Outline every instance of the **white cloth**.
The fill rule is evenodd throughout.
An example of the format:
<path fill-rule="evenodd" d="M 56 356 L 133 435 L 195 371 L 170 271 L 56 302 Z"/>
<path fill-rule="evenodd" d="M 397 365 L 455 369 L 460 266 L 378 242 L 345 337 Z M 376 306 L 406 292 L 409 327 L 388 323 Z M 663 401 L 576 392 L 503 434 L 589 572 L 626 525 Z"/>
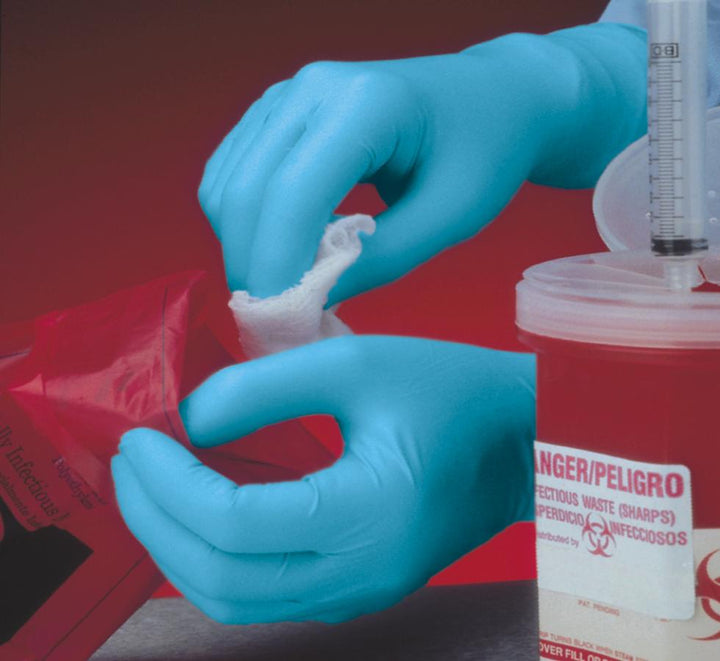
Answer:
<path fill-rule="evenodd" d="M 335 314 L 337 306 L 325 310 L 329 292 L 343 272 L 358 259 L 362 249 L 359 232 L 372 236 L 375 230 L 375 221 L 369 216 L 361 214 L 343 217 L 331 223 L 326 227 L 313 267 L 305 273 L 299 283 L 278 295 L 266 298 L 253 297 L 246 291 L 234 291 L 229 304 L 240 332 L 240 340 L 247 357 L 253 358 L 309 343 L 320 339 L 347 334 L 353 332 Z"/>

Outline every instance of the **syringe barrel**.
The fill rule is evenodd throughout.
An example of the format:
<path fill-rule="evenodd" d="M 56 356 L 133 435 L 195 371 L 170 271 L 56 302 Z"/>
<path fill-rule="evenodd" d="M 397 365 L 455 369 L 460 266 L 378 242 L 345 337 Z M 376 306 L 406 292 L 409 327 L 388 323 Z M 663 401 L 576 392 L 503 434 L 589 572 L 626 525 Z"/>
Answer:
<path fill-rule="evenodd" d="M 650 165 L 650 197 L 652 250 L 658 255 L 681 256 L 698 253 L 707 247 L 704 230 L 706 219 L 705 161 L 707 0 L 648 0 L 648 122 Z"/>

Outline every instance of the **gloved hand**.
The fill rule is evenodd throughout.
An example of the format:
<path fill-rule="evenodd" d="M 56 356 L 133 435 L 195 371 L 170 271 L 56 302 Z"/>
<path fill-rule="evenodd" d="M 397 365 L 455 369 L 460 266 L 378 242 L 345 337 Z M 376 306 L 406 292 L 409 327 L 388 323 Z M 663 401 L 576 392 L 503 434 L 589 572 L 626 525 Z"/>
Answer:
<path fill-rule="evenodd" d="M 321 235 L 339 203 L 357 182 L 372 182 L 389 208 L 379 217 L 376 235 L 365 238 L 362 256 L 343 276 L 330 294 L 329 305 L 401 276 L 445 248 L 473 235 L 501 211 L 526 178 L 538 183 L 568 187 L 592 187 L 610 158 L 645 131 L 646 38 L 643 30 L 610 22 L 566 29 L 547 35 L 509 34 L 456 54 L 362 63 L 317 62 L 302 68 L 293 79 L 273 85 L 247 112 L 208 161 L 199 190 L 199 201 L 222 244 L 227 277 L 231 290 L 243 289 L 260 298 L 277 294 L 296 283 L 311 266 Z"/>
<path fill-rule="evenodd" d="M 425 583 L 430 576 L 515 521 L 533 517 L 534 357 L 438 341 L 377 336 L 347 336 L 318 342 L 227 368 L 213 375 L 181 404 L 181 413 L 193 444 L 204 447 L 225 443 L 271 423 L 307 414 L 329 413 L 337 418 L 345 441 L 344 454 L 334 465 L 295 482 L 239 486 L 200 463 L 185 448 L 157 431 L 137 428 L 125 434 L 112 464 L 118 503 L 127 524 L 171 582 L 208 616 L 223 623 L 252 623 L 307 619 L 336 622 L 388 607 Z"/>

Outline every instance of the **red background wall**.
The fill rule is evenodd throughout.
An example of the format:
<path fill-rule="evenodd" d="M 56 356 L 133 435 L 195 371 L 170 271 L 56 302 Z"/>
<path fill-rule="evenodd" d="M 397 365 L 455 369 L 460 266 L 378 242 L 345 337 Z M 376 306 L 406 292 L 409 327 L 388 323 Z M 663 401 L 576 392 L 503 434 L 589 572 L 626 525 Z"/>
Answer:
<path fill-rule="evenodd" d="M 8 0 L 2 1 L 1 140 L 0 322 L 19 320 L 86 301 L 169 272 L 200 267 L 214 273 L 218 294 L 217 315 L 225 315 L 220 252 L 194 196 L 206 158 L 251 102 L 271 83 L 290 76 L 303 64 L 319 59 L 385 59 L 455 51 L 510 31 L 545 32 L 598 19 L 605 1 L 529 0 L 430 0 L 240 1 Z M 526 185 L 499 218 L 476 238 L 442 254 L 398 282 L 344 304 L 341 315 L 357 332 L 414 335 L 466 342 L 504 349 L 522 350 L 514 335 L 514 286 L 526 266 L 555 257 L 605 249 L 595 231 L 591 211 L 591 191 L 567 191 Z M 534 575 L 533 528 L 520 523 L 435 577 L 435 582 L 472 582 L 529 578 Z M 342 210 L 376 212 L 382 207 L 372 190 L 358 190 L 344 204 Z M 228 334 L 233 332 L 228 318 L 222 317 Z"/>

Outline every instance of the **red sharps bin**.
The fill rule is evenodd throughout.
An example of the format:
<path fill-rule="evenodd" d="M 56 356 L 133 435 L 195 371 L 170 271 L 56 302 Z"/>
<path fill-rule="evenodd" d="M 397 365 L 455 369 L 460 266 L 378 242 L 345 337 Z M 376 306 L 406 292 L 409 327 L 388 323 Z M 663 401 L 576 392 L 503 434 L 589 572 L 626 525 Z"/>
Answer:
<path fill-rule="evenodd" d="M 711 250 L 691 264 L 678 267 L 693 278 L 693 287 L 674 288 L 669 285 L 668 260 L 653 256 L 648 249 L 626 250 L 554 260 L 528 269 L 517 289 L 517 320 L 521 338 L 537 355 L 537 438 L 535 450 L 537 546 L 541 659 L 585 661 L 719 661 L 720 657 L 720 259 L 717 220 L 717 193 L 709 189 Z M 610 166 L 596 190 L 595 211 L 603 237 L 612 248 L 641 248 L 648 233 L 629 226 L 609 205 L 632 200 L 633 184 L 642 190 L 643 141 L 638 142 Z M 720 109 L 708 125 L 709 161 L 720 153 Z M 720 183 L 720 162 L 708 163 L 708 181 Z M 631 208 L 622 213 L 638 216 Z"/>

